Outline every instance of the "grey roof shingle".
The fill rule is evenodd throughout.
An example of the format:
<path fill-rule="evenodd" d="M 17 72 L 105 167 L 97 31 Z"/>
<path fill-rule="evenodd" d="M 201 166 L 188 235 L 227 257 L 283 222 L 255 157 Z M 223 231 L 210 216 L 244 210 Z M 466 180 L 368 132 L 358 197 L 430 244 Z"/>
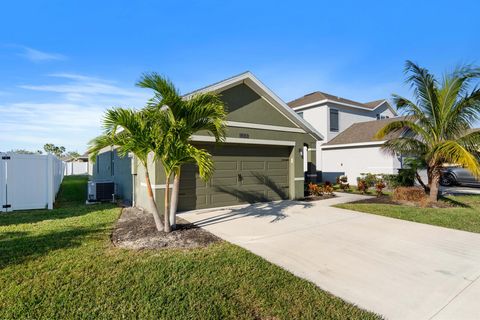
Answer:
<path fill-rule="evenodd" d="M 374 137 L 376 133 L 386 125 L 391 122 L 404 119 L 404 117 L 397 117 L 393 118 L 378 120 L 355 123 L 324 145 L 326 146 L 346 144 L 361 143 L 387 140 L 399 137 L 405 130 L 399 130 L 395 132 L 389 134 L 383 139 L 379 140 Z"/>
<path fill-rule="evenodd" d="M 293 108 L 312 103 L 328 99 L 335 102 L 344 103 L 352 105 L 363 108 L 373 109 L 379 105 L 384 99 L 372 101 L 371 102 L 363 103 L 344 98 L 329 94 L 324 92 L 317 91 L 304 95 L 304 96 L 294 100 L 287 103 L 289 106 Z"/>

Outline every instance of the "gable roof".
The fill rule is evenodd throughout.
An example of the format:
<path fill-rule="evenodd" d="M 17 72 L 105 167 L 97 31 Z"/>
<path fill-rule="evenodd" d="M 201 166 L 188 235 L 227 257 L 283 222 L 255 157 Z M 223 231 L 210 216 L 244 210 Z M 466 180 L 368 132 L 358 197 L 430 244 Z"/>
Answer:
<path fill-rule="evenodd" d="M 213 84 L 194 91 L 184 96 L 187 100 L 191 96 L 198 93 L 212 91 L 220 92 L 243 83 L 252 89 L 258 94 L 263 97 L 282 114 L 293 122 L 297 127 L 301 128 L 317 140 L 324 140 L 324 137 L 316 129 L 303 119 L 270 89 L 259 80 L 249 71 L 237 75 L 226 79 Z"/>
<path fill-rule="evenodd" d="M 399 137 L 405 130 L 401 130 L 388 134 L 384 139 L 380 140 L 374 138 L 375 134 L 386 125 L 392 122 L 404 119 L 404 117 L 398 117 L 394 118 L 355 123 L 345 130 L 337 135 L 337 136 L 327 143 L 321 146 L 329 146 L 351 144 L 374 142 L 380 143 L 387 140 Z"/>
<path fill-rule="evenodd" d="M 306 107 L 328 102 L 331 102 L 356 108 L 372 111 L 379 107 L 384 103 L 387 103 L 389 107 L 393 112 L 394 114 L 398 114 L 395 111 L 385 99 L 376 100 L 368 102 L 363 103 L 333 95 L 323 92 L 317 91 L 305 95 L 292 101 L 288 102 L 288 104 L 291 108 L 296 109 L 302 107 Z"/>

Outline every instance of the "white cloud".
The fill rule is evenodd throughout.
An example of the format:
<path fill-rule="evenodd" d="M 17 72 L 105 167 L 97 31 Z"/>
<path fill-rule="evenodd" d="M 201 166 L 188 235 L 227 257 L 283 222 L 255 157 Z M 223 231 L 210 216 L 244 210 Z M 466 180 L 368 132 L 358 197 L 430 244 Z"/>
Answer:
<path fill-rule="evenodd" d="M 88 141 L 101 133 L 101 119 L 104 112 L 108 107 L 116 106 L 135 107 L 142 107 L 151 96 L 151 91 L 133 88 L 127 88 L 112 84 L 113 82 L 83 75 L 67 74 L 57 74 L 49 76 L 65 80 L 59 83 L 44 85 L 30 84 L 22 85 L 28 99 L 0 105 L 0 116 L 2 127 L 2 135 L 0 135 L 0 145 L 2 150 L 19 149 L 29 149 L 34 150 L 41 149 L 44 143 L 53 143 L 65 146 L 69 150 L 75 150 L 82 152 L 86 149 Z"/>
<path fill-rule="evenodd" d="M 29 60 L 34 62 L 38 62 L 56 60 L 65 60 L 66 58 L 65 56 L 60 54 L 54 53 L 50 53 L 24 46 L 20 46 L 20 47 L 23 51 L 23 52 L 19 54 L 21 56 Z"/>

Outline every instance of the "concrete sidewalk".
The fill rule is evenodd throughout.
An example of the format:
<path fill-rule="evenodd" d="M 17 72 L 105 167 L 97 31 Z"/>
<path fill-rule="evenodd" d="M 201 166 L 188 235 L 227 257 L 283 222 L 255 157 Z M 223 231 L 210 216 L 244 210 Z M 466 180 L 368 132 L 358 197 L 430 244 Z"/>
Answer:
<path fill-rule="evenodd" d="M 283 201 L 218 209 L 184 212 L 181 217 L 195 223 L 222 238 L 247 249 L 334 294 L 363 308 L 380 314 L 389 319 L 480 319 L 480 234 L 471 233 L 335 208 L 330 205 L 364 198 L 358 195 L 341 194 L 336 198 L 314 202 Z"/>

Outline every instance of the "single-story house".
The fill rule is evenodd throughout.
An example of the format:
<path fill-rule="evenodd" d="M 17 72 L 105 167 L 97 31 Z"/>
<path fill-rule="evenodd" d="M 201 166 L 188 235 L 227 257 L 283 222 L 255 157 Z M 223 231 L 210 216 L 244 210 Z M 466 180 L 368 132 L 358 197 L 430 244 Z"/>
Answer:
<path fill-rule="evenodd" d="M 227 134 L 226 141 L 220 144 L 214 143 L 214 138 L 206 133 L 200 132 L 192 137 L 192 143 L 206 149 L 213 155 L 215 170 L 213 177 L 207 182 L 200 180 L 196 165 L 186 165 L 182 167 L 178 211 L 233 205 L 282 199 L 295 199 L 304 197 L 305 181 L 304 163 L 310 163 L 309 167 L 315 168 L 315 146 L 318 140 L 322 140 L 323 136 L 299 116 L 274 93 L 249 72 L 241 74 L 206 87 L 192 93 L 213 91 L 219 93 L 227 108 Z M 123 199 L 130 199 L 135 206 L 148 208 L 146 186 L 143 167 L 134 157 L 130 159 L 118 157 L 115 148 L 100 153 L 92 171 L 93 179 L 110 179 L 115 182 Z M 163 212 L 163 197 L 166 186 L 164 172 L 160 163 L 152 160 L 149 165 L 150 177 L 160 212 Z M 315 176 L 315 169 L 310 173 Z"/>
<path fill-rule="evenodd" d="M 405 132 L 401 130 L 390 134 L 381 140 L 375 139 L 375 134 L 389 122 L 400 120 L 397 118 L 384 119 L 355 123 L 326 143 L 320 146 L 321 150 L 322 172 L 322 180 L 334 182 L 339 175 L 347 175 L 349 184 L 356 184 L 356 179 L 363 173 L 388 174 L 398 174 L 398 169 L 402 169 L 402 157 L 399 155 L 394 155 L 388 154 L 381 150 L 382 146 L 387 140 L 398 137 Z"/>

